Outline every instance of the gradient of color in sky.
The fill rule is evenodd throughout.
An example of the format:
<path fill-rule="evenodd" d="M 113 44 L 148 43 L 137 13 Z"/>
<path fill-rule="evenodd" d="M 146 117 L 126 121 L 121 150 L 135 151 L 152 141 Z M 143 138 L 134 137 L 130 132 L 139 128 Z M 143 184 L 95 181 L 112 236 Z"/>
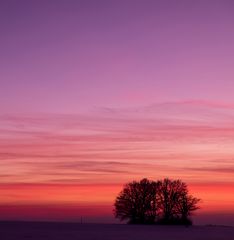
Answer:
<path fill-rule="evenodd" d="M 83 216 L 89 221 L 113 221 L 112 211 L 114 199 L 124 183 L 144 177 L 159 179 L 164 177 L 179 178 L 188 183 L 194 195 L 202 198 L 202 208 L 196 218 L 197 223 L 207 223 L 230 224 L 234 219 L 234 51 L 234 2 L 230 0 L 217 1 L 202 0 L 154 1 L 123 0 L 116 1 L 40 0 L 0 0 L 0 7 L 0 170 L 0 219 L 17 219 L 76 220 Z"/>

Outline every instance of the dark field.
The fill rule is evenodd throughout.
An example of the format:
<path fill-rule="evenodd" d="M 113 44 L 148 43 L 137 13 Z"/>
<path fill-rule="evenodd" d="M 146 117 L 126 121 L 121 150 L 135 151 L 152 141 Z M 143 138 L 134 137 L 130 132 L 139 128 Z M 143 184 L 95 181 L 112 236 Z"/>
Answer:
<path fill-rule="evenodd" d="M 234 240 L 234 227 L 208 226 L 196 226 L 187 228 L 183 227 L 173 226 L 169 227 L 165 226 L 141 226 L 106 224 L 87 224 L 65 223 L 32 222 L 0 222 L 0 240 L 21 240 L 25 239 L 42 240 L 52 240 L 56 239 L 61 240 L 79 239 L 84 240 L 93 240 L 97 239 L 108 240 L 147 240 L 155 239 L 166 240 L 214 240 Z"/>

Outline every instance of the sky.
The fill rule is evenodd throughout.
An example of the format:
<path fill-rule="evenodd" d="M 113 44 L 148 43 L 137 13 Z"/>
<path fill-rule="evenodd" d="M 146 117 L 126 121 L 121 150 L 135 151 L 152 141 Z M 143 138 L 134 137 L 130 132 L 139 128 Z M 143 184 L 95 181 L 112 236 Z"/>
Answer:
<path fill-rule="evenodd" d="M 115 198 L 125 183 L 145 177 L 154 180 L 166 177 L 181 179 L 187 183 L 192 193 L 202 199 L 201 208 L 194 218 L 197 224 L 231 224 L 234 220 L 234 66 L 234 2 L 230 0 L 177 0 L 145 0 L 98 0 L 46 0 L 0 0 L 0 184 L 0 219 L 41 220 L 79 220 L 81 216 L 88 222 L 114 222 L 113 205 Z"/>

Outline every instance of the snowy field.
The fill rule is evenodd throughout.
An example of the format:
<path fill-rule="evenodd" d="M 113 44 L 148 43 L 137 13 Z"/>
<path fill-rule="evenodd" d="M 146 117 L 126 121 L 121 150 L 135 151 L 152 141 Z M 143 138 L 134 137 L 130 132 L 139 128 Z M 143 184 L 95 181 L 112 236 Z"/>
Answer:
<path fill-rule="evenodd" d="M 71 240 L 75 239 L 88 240 L 93 240 L 97 239 L 102 240 L 151 240 L 155 239 L 164 240 L 229 240 L 234 240 L 234 227 L 210 226 L 196 226 L 187 228 L 174 226 L 170 227 L 162 226 L 141 226 L 105 224 L 86 224 L 64 223 L 53 223 L 21 222 L 9 223 L 0 222 L 0 240 L 22 240 L 26 239 L 39 240 Z"/>

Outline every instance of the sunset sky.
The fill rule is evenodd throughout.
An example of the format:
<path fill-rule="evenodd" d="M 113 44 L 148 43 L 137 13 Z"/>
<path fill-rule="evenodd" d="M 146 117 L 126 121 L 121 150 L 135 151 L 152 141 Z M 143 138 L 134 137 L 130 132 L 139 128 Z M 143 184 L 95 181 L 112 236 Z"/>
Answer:
<path fill-rule="evenodd" d="M 113 203 L 124 183 L 145 177 L 154 180 L 166 177 L 179 178 L 186 182 L 194 195 L 202 199 L 201 206 L 195 217 L 196 223 L 229 224 L 234 220 L 234 1 L 229 0 L 44 0 L 0 0 L 0 187 L 0 219 L 41 220 L 79 220 L 82 215 L 87 221 L 114 222 Z"/>

